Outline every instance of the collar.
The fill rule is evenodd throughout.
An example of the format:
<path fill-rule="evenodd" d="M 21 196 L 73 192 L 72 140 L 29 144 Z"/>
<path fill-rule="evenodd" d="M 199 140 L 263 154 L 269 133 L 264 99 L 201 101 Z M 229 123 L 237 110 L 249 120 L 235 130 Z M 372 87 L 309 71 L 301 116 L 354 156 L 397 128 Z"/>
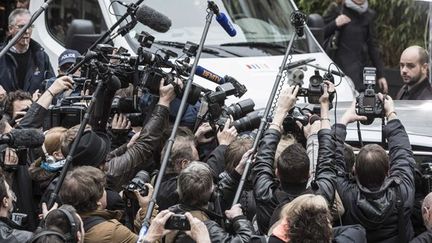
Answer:
<path fill-rule="evenodd" d="M 413 85 L 405 85 L 405 87 L 408 87 L 408 92 L 414 92 L 418 90 L 424 85 L 425 85 L 425 82 L 429 83 L 428 82 L 428 77 L 425 77 L 422 81 L 418 82 Z"/>

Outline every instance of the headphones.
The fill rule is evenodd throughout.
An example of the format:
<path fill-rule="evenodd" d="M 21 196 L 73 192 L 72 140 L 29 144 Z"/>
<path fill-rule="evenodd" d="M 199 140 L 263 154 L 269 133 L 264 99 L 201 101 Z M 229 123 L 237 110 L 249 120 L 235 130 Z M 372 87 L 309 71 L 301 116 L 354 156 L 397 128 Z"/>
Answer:
<path fill-rule="evenodd" d="M 45 224 L 45 230 L 37 234 L 32 238 L 30 242 L 32 243 L 36 242 L 36 240 L 43 236 L 48 235 L 55 235 L 57 236 L 65 242 L 68 243 L 74 243 L 78 242 L 77 233 L 79 230 L 78 225 L 75 219 L 71 213 L 67 210 L 62 208 L 59 208 L 52 211 L 58 210 L 62 212 L 67 218 L 70 225 L 70 231 L 64 234 L 62 234 L 56 231 L 46 229 L 46 221 Z M 51 212 L 46 216 L 47 218 L 48 216 Z"/>
<path fill-rule="evenodd" d="M 48 162 L 46 163 L 51 164 L 56 162 L 56 158 L 55 160 L 54 156 L 48 154 L 48 153 L 46 149 L 44 144 L 42 144 L 42 148 L 45 158 L 45 162 Z"/>

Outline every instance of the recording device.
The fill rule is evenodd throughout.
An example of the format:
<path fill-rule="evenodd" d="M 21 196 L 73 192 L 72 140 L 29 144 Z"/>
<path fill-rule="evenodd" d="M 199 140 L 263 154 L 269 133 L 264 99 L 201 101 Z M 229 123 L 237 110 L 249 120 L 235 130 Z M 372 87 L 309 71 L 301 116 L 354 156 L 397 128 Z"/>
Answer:
<path fill-rule="evenodd" d="M 304 34 L 304 27 L 306 20 L 306 15 L 303 13 L 297 10 L 298 11 L 295 11 L 291 14 L 290 19 L 291 24 L 295 27 L 298 37 L 302 37 Z"/>
<path fill-rule="evenodd" d="M 171 216 L 170 217 L 166 222 L 164 227 L 165 229 L 174 230 L 186 231 L 191 229 L 191 227 L 188 218 L 183 214 L 175 214 Z"/>
<path fill-rule="evenodd" d="M 384 112 L 383 102 L 379 98 L 374 89 L 376 84 L 376 68 L 370 67 L 365 67 L 363 71 L 363 82 L 366 89 L 362 92 L 359 95 L 356 99 L 356 113 L 361 116 L 367 116 L 367 121 L 361 121 L 362 124 L 367 125 L 371 124 L 375 118 L 379 118 L 384 116 L 383 110 Z"/>
<path fill-rule="evenodd" d="M 224 106 L 222 109 L 221 114 L 214 123 L 219 127 L 219 130 L 223 130 L 225 125 L 226 121 L 232 117 L 234 121 L 244 117 L 249 113 L 254 111 L 254 107 L 255 105 L 252 99 L 246 99 L 230 105 L 231 106 Z M 249 122 L 246 120 L 241 120 L 243 121 L 239 121 L 235 124 L 238 124 L 239 128 L 244 126 L 240 123 L 243 122 Z"/>
<path fill-rule="evenodd" d="M 137 21 L 145 25 L 158 32 L 164 33 L 168 31 L 170 29 L 171 25 L 172 24 L 170 19 L 161 13 L 143 4 L 141 5 L 140 5 L 136 11 L 135 16 Z"/>
<path fill-rule="evenodd" d="M 43 143 L 45 138 L 43 134 L 40 130 L 36 129 L 28 128 L 30 129 L 14 129 L 9 133 L 0 135 L 0 144 L 6 144 L 11 147 L 14 148 L 35 148 L 40 147 Z"/>
<path fill-rule="evenodd" d="M 148 195 L 148 189 L 145 183 L 149 183 L 150 181 L 150 176 L 147 171 L 143 170 L 140 170 L 136 175 L 128 184 L 124 186 L 124 193 L 125 197 L 132 199 L 137 199 L 135 194 L 134 191 L 137 190 L 139 191 L 140 195 L 144 197 Z"/>
<path fill-rule="evenodd" d="M 315 70 L 315 74 L 309 78 L 309 87 L 307 88 L 300 87 L 297 96 L 306 97 L 308 98 L 308 103 L 313 104 L 320 104 L 319 99 L 322 96 L 323 92 L 323 82 L 324 80 L 322 76 L 320 75 L 319 70 Z M 330 100 L 331 103 L 333 99 L 331 95 Z"/>
<path fill-rule="evenodd" d="M 208 1 L 208 7 L 213 11 L 216 16 L 216 20 L 220 25 L 228 34 L 229 36 L 233 37 L 236 35 L 236 31 L 232 24 L 228 19 L 225 14 L 220 12 L 218 6 L 212 1 Z"/>

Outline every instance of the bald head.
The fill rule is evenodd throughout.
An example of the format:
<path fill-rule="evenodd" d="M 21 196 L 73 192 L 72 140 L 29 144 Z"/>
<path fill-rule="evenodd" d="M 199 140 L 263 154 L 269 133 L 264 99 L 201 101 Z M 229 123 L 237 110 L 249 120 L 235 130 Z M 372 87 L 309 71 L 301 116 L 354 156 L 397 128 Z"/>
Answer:
<path fill-rule="evenodd" d="M 413 85 L 425 79 L 427 75 L 428 67 L 428 55 L 427 51 L 423 48 L 419 46 L 411 46 L 406 48 L 401 55 L 400 60 L 400 73 L 404 83 L 408 85 Z"/>
<path fill-rule="evenodd" d="M 425 225 L 428 230 L 431 230 L 432 228 L 432 193 L 429 193 L 424 199 L 422 205 L 422 214 L 424 222 Z"/>

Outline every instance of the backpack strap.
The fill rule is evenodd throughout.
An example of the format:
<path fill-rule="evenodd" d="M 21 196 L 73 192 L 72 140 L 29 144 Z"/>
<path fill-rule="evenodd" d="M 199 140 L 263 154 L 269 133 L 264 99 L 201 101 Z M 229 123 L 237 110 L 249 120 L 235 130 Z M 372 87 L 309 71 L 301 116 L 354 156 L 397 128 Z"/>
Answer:
<path fill-rule="evenodd" d="M 84 219 L 83 220 L 84 231 L 87 232 L 93 227 L 97 225 L 106 221 L 108 221 L 104 218 L 99 216 L 91 216 Z"/>

